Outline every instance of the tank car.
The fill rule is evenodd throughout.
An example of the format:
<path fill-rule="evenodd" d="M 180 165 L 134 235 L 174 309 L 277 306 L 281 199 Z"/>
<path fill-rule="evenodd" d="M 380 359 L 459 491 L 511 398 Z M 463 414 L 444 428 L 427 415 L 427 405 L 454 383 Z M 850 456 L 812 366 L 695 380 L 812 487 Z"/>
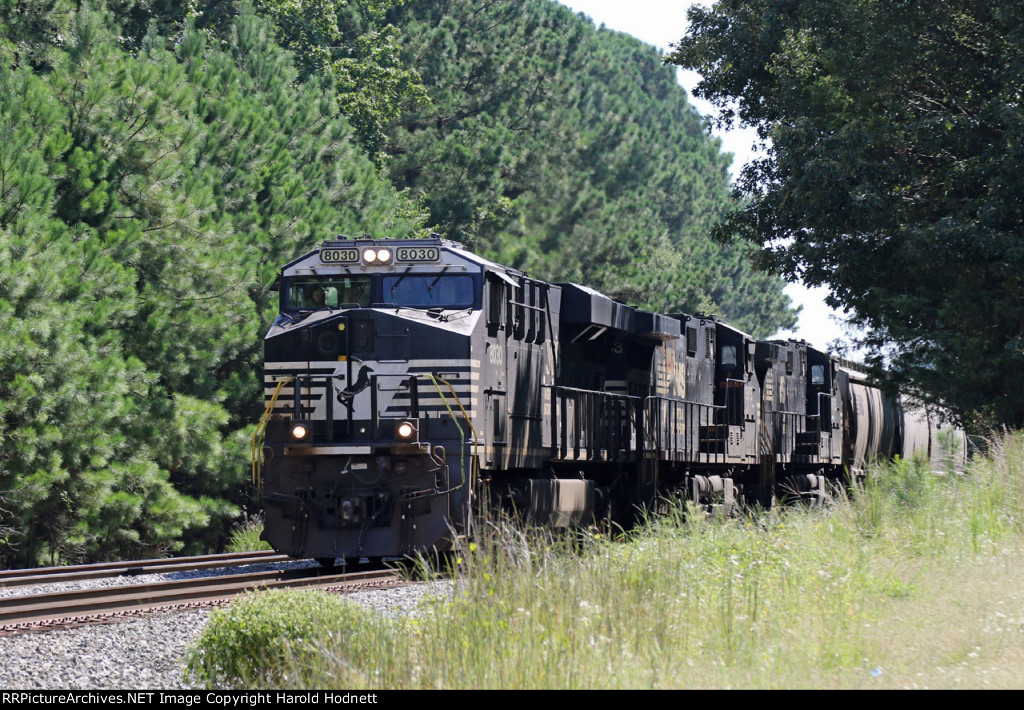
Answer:
<path fill-rule="evenodd" d="M 845 424 L 843 457 L 847 469 L 854 480 L 863 478 L 868 464 L 874 459 L 889 458 L 902 453 L 899 431 L 900 410 L 898 400 L 884 390 L 872 384 L 863 366 L 844 360 L 839 360 L 839 378 L 844 404 L 844 420 Z"/>
<path fill-rule="evenodd" d="M 845 469 L 854 480 L 863 478 L 868 464 L 875 459 L 884 459 L 900 456 L 904 458 L 920 456 L 926 459 L 933 470 L 938 472 L 963 471 L 966 465 L 967 439 L 964 430 L 954 424 L 948 412 L 934 407 L 922 405 L 907 393 L 895 393 L 880 387 L 869 379 L 868 371 L 860 364 L 836 358 L 844 408 L 843 464 Z"/>
<path fill-rule="evenodd" d="M 947 473 L 965 471 L 968 443 L 964 430 L 956 426 L 945 411 L 934 407 L 925 406 L 906 393 L 900 395 L 899 401 L 900 415 L 899 425 L 901 440 L 901 455 L 905 458 L 918 455 L 927 459 L 932 470 Z"/>

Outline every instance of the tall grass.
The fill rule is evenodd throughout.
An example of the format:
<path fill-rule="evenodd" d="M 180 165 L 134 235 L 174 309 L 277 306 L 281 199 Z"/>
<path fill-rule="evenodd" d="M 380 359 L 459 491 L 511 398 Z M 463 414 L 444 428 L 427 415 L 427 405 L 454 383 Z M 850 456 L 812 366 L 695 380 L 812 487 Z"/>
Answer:
<path fill-rule="evenodd" d="M 241 521 L 232 528 L 225 546 L 225 553 L 238 553 L 273 549 L 268 543 L 260 538 L 264 528 L 264 517 L 262 511 L 250 516 L 245 514 Z"/>
<path fill-rule="evenodd" d="M 863 490 L 826 508 L 774 510 L 759 517 L 715 522 L 678 508 L 616 543 L 596 534 L 557 537 L 495 524 L 462 552 L 462 571 L 452 593 L 425 603 L 416 617 L 369 624 L 350 619 L 331 626 L 330 635 L 277 641 L 290 655 L 273 682 L 300 687 L 469 688 L 700 688 L 1018 687 L 1024 683 L 1024 436 L 1012 435 L 992 444 L 990 456 L 973 462 L 968 475 L 930 471 L 922 461 L 899 461 L 873 470 Z M 214 634 L 231 636 L 237 622 L 213 620 Z M 259 686 L 260 678 L 237 676 L 233 682 Z M 201 641 L 192 658 L 201 657 L 210 642 Z M 291 603 L 282 596 L 278 610 Z"/>

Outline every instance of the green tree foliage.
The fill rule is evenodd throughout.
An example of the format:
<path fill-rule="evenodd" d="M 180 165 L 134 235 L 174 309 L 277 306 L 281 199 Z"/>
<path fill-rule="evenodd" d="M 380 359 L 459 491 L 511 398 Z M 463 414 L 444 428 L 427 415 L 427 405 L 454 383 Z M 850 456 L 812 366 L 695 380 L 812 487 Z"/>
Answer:
<path fill-rule="evenodd" d="M 389 171 L 396 186 L 420 191 L 438 229 L 499 261 L 515 265 L 543 278 L 580 281 L 627 301 L 660 310 L 713 311 L 758 334 L 767 335 L 795 322 L 779 279 L 754 272 L 747 266 L 748 245 L 712 243 L 706 236 L 713 222 L 729 208 L 728 161 L 655 49 L 621 33 L 594 28 L 590 21 L 549 0 L 512 0 L 482 3 L 466 0 L 414 0 L 388 15 L 404 31 L 406 63 L 418 69 L 432 99 L 428 105 L 408 107 L 391 133 Z"/>
<path fill-rule="evenodd" d="M 21 64 L 36 69 L 48 69 L 52 58 L 66 39 L 69 24 L 76 6 L 69 0 L 0 0 L 0 63 L 7 65 Z"/>
<path fill-rule="evenodd" d="M 126 44 L 138 47 L 147 32 L 155 30 L 162 37 L 181 37 L 188 27 L 201 31 L 213 42 L 228 44 L 239 13 L 251 11 L 269 22 L 278 45 L 292 52 L 300 81 L 319 75 L 333 76 L 340 112 L 348 119 L 365 150 L 379 164 L 386 159 L 383 149 L 387 124 L 397 118 L 404 104 L 426 101 L 426 95 L 415 70 L 403 65 L 399 57 L 399 29 L 385 22 L 385 11 L 405 0 L 186 0 L 158 0 L 148 3 L 137 3 L 133 0 L 111 0 L 111 8 L 123 23 Z"/>
<path fill-rule="evenodd" d="M 386 159 L 384 152 L 386 125 L 400 116 L 403 103 L 425 103 L 427 96 L 416 71 L 403 65 L 399 57 L 398 28 L 383 21 L 386 10 L 403 0 L 318 0 L 311 2 L 295 2 L 291 0 L 257 0 L 255 7 L 258 13 L 271 21 L 281 46 L 294 51 L 302 79 L 317 73 L 333 75 L 341 111 L 356 130 L 364 147 L 379 165 Z"/>
<path fill-rule="evenodd" d="M 421 103 L 428 99 L 416 71 L 400 62 L 400 30 L 385 21 L 386 12 L 405 0 L 198 0 L 106 0 L 111 19 L 121 30 L 117 41 L 125 48 L 137 52 L 149 33 L 177 42 L 189 31 L 200 30 L 210 41 L 225 47 L 230 44 L 236 18 L 242 13 L 252 12 L 270 22 L 276 44 L 292 52 L 301 81 L 316 75 L 332 75 L 340 112 L 349 120 L 366 152 L 379 164 L 384 161 L 385 128 L 400 115 L 403 105 Z M 27 63 L 37 69 L 51 69 L 53 54 L 66 44 L 70 31 L 69 24 L 79 4 L 63 0 L 0 0 L 0 61 Z"/>
<path fill-rule="evenodd" d="M 593 25 L 548 0 L 483 3 L 425 0 L 403 7 L 390 0 L 257 1 L 253 7 L 225 0 L 202 3 L 111 1 L 107 10 L 56 0 L 0 0 L 0 358 L 0 563 L 10 566 L 215 549 L 248 496 L 246 462 L 250 427 L 261 411 L 261 336 L 277 306 L 270 288 L 279 266 L 327 236 L 340 233 L 400 237 L 420 233 L 433 224 L 489 254 L 549 278 L 577 280 L 659 310 L 715 310 L 759 334 L 793 321 L 777 279 L 749 272 L 741 245 L 711 243 L 702 233 L 729 207 L 726 160 L 653 48 Z M 425 103 L 414 70 L 423 74 L 431 95 Z"/>
<path fill-rule="evenodd" d="M 403 236 L 422 228 L 419 212 L 377 175 L 340 114 L 330 76 L 299 86 L 289 55 L 273 44 L 269 27 L 250 16 L 240 16 L 224 49 L 209 45 L 203 32 L 186 32 L 171 52 L 159 36 L 149 35 L 134 55 L 121 50 L 108 28 L 110 16 L 84 10 L 74 15 L 66 47 L 51 55 L 47 73 L 0 65 L 0 331 L 4 368 L 0 376 L 0 505 L 5 537 L 0 553 L 7 564 L 153 554 L 165 549 L 210 549 L 245 499 L 246 425 L 258 414 L 261 336 L 276 306 L 268 290 L 279 264 L 330 234 L 365 232 Z"/>
<path fill-rule="evenodd" d="M 722 0 L 710 8 L 692 9 L 690 30 L 671 59 L 704 75 L 696 92 L 726 108 L 725 120 L 753 125 L 772 146 L 767 158 L 746 168 L 739 186 L 748 202 L 719 229 L 719 235 L 739 234 L 762 247 L 762 262 L 788 276 L 832 288 L 831 305 L 850 308 L 878 365 L 885 362 L 901 383 L 916 383 L 928 397 L 954 405 L 963 413 L 980 410 L 992 422 L 1024 426 L 1024 393 L 1017 375 L 1024 364 L 1024 293 L 1020 276 L 1024 262 L 1024 208 L 1022 204 L 1024 45 L 1024 10 L 1019 3 L 957 0 L 937 4 L 915 0 L 859 0 L 855 2 Z"/>

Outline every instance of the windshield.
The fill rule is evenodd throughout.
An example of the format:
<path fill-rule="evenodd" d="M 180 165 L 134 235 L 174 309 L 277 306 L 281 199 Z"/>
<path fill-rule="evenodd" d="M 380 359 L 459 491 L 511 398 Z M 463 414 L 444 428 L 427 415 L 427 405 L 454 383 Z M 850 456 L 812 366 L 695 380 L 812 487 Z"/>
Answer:
<path fill-rule="evenodd" d="M 457 275 L 444 275 L 439 273 L 424 275 L 402 275 L 386 276 L 383 280 L 382 297 L 385 303 L 392 303 L 399 306 L 455 308 L 462 307 L 471 307 L 474 303 L 474 282 L 471 276 Z"/>
<path fill-rule="evenodd" d="M 288 281 L 285 305 L 286 310 L 296 310 L 351 306 L 367 306 L 370 301 L 370 278 L 365 276 L 313 276 L 294 278 Z"/>

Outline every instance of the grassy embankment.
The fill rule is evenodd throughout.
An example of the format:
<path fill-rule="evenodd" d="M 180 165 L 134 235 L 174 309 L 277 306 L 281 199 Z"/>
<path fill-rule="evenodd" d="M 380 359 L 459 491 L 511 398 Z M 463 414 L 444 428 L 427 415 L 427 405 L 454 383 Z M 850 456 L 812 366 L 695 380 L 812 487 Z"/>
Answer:
<path fill-rule="evenodd" d="M 595 536 L 574 545 L 548 539 L 528 540 L 521 533 L 496 531 L 466 551 L 465 577 L 456 594 L 424 603 L 418 618 L 388 619 L 372 615 L 342 598 L 306 593 L 262 594 L 217 613 L 191 658 L 193 678 L 217 685 L 321 688 L 785 688 L 1022 687 L 1024 677 L 1024 434 L 1006 437 L 970 465 L 969 475 L 934 475 L 918 462 L 897 462 L 874 472 L 866 489 L 852 499 L 821 510 L 792 509 L 723 523 L 676 515 L 654 521 L 624 544 Z"/>

